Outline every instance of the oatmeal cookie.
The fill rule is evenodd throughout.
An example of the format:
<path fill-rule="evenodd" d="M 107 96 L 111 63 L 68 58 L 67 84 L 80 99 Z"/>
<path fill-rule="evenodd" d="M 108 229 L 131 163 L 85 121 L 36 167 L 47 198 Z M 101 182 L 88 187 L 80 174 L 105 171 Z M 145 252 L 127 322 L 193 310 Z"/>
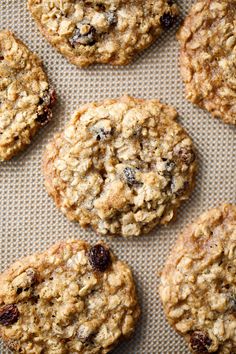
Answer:
<path fill-rule="evenodd" d="M 178 9 L 174 1 L 162 0 L 99 0 L 85 0 L 81 1 L 69 0 L 59 1 L 61 0 L 28 0 L 29 9 L 41 31 L 52 45 L 73 64 L 80 66 L 87 66 L 93 63 L 109 63 L 115 65 L 119 65 L 128 64 L 136 53 L 149 46 L 163 31 L 171 27 L 174 23 L 178 14 Z"/>
<path fill-rule="evenodd" d="M 4 30 L 0 32 L 0 160 L 7 160 L 11 158 L 28 145 L 37 131 L 51 119 L 52 115 L 51 108 L 55 100 L 55 92 L 50 88 L 47 77 L 37 56 L 30 51 L 26 46 L 9 31 Z"/>
<path fill-rule="evenodd" d="M 221 118 L 225 123 L 236 124 L 236 32 L 235 28 L 236 18 L 236 0 L 198 0 L 192 8 L 179 31 L 177 37 L 180 41 L 181 47 L 180 61 L 182 77 L 186 85 L 186 94 L 188 99 L 199 106 L 209 111 L 214 117 Z"/>
<path fill-rule="evenodd" d="M 236 353 L 236 339 L 235 335 L 236 325 L 236 283 L 235 279 L 236 267 L 236 206 L 226 204 L 205 213 L 181 234 L 174 248 L 166 263 L 161 277 L 160 294 L 167 319 L 177 332 L 185 338 L 189 345 L 191 351 L 198 354 L 203 353 L 231 354 Z"/>
<path fill-rule="evenodd" d="M 68 240 L 55 245 L 43 253 L 30 256 L 19 261 L 14 264 L 0 276 L 0 335 L 6 344 L 16 353 L 29 354 L 68 354 L 77 353 L 84 354 L 107 353 L 122 339 L 129 336 L 133 331 L 140 312 L 136 296 L 135 287 L 130 269 L 126 264 L 118 260 L 105 244 L 101 242 L 92 246 L 83 241 Z"/>
<path fill-rule="evenodd" d="M 80 108 L 62 133 L 56 135 L 52 142 L 48 145 L 44 157 L 44 170 L 46 187 L 56 204 L 69 219 L 78 221 L 82 227 L 91 225 L 99 234 L 119 234 L 125 236 L 138 235 L 149 232 L 155 225 L 168 223 L 174 216 L 177 208 L 183 200 L 187 199 L 193 187 L 196 164 L 192 141 L 184 130 L 175 120 L 177 116 L 175 109 L 162 104 L 156 100 L 142 100 L 125 96 L 120 99 L 88 104 Z"/>

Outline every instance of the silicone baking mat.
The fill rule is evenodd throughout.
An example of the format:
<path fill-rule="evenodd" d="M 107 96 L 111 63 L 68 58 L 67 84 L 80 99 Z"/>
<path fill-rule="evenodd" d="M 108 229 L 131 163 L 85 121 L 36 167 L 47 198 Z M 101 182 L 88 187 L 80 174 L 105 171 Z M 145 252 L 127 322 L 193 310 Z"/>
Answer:
<path fill-rule="evenodd" d="M 99 239 L 91 230 L 82 230 L 79 225 L 69 221 L 58 211 L 44 189 L 41 168 L 41 156 L 46 144 L 58 130 L 62 129 L 74 110 L 82 103 L 120 96 L 125 93 L 142 98 L 159 98 L 162 102 L 175 106 L 180 114 L 179 120 L 193 138 L 198 151 L 199 168 L 195 190 L 190 200 L 179 209 L 177 221 L 166 227 L 156 228 L 151 234 L 138 238 L 128 239 L 106 237 L 106 241 L 110 244 L 117 255 L 131 265 L 138 287 L 138 293 L 142 309 L 142 316 L 134 336 L 129 341 L 121 343 L 113 352 L 117 354 L 177 354 L 188 353 L 186 345 L 169 327 L 164 318 L 158 295 L 158 274 L 172 245 L 181 229 L 203 211 L 224 201 L 236 202 L 236 128 L 222 123 L 186 101 L 184 97 L 184 89 L 180 76 L 178 65 L 178 44 L 175 38 L 176 26 L 166 33 L 151 47 L 139 55 L 131 65 L 123 67 L 113 67 L 98 65 L 85 69 L 79 69 L 69 63 L 50 46 L 38 31 L 27 9 L 26 1 L 12 0 L 0 0 L 0 28 L 7 28 L 15 32 L 43 61 L 51 82 L 57 91 L 58 101 L 54 114 L 54 120 L 38 134 L 28 149 L 12 160 L 0 165 L 0 234 L 1 270 L 5 269 L 13 261 L 20 257 L 46 248 L 58 240 L 68 238 L 82 238 L 94 243 Z M 182 19 L 186 14 L 193 1 L 179 0 Z M 0 346 L 0 353 L 4 354 L 9 353 L 4 346 Z"/>

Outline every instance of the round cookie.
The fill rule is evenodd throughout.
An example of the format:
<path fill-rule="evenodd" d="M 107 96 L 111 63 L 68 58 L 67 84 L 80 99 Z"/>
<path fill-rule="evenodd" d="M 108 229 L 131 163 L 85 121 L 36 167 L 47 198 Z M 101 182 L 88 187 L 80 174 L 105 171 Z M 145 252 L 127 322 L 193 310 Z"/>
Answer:
<path fill-rule="evenodd" d="M 80 66 L 87 66 L 93 63 L 107 63 L 115 65 L 119 65 L 128 64 L 132 59 L 135 53 L 140 51 L 152 44 L 155 39 L 165 30 L 169 28 L 173 25 L 178 14 L 178 8 L 173 1 L 163 0 L 131 0 L 127 1 L 123 0 L 78 1 L 72 0 L 56 1 L 44 0 L 28 0 L 28 5 L 29 9 L 41 31 L 52 45 L 73 64 Z"/>
<path fill-rule="evenodd" d="M 235 335 L 236 323 L 236 284 L 235 280 L 236 266 L 236 206 L 225 204 L 205 213 L 184 231 L 179 237 L 167 261 L 161 276 L 160 294 L 166 316 L 169 322 L 179 334 L 183 336 L 189 345 L 191 352 L 199 354 L 204 353 L 231 354 L 236 353 L 236 339 Z"/>
<path fill-rule="evenodd" d="M 236 124 L 236 68 L 235 64 L 236 60 L 236 34 L 235 30 L 236 14 L 236 0 L 198 0 L 192 8 L 179 31 L 177 36 L 181 46 L 180 61 L 182 77 L 186 85 L 186 91 L 187 99 L 210 112 L 214 117 L 221 118 L 225 123 Z"/>
<path fill-rule="evenodd" d="M 69 219 L 77 221 L 84 227 L 91 225 L 99 234 L 117 234 L 125 236 L 136 236 L 148 232 L 158 224 L 166 224 L 174 217 L 177 208 L 183 200 L 187 199 L 193 187 L 196 165 L 192 142 L 185 131 L 175 120 L 177 116 L 175 109 L 162 104 L 156 100 L 142 100 L 126 96 L 116 100 L 112 99 L 99 103 L 92 103 L 81 107 L 74 115 L 72 119 L 61 134 L 57 134 L 45 151 L 44 160 L 45 185 L 56 204 Z"/>
<path fill-rule="evenodd" d="M 47 77 L 37 56 L 30 51 L 26 46 L 9 31 L 4 30 L 0 32 L 0 128 L 0 160 L 8 160 L 29 144 L 35 133 L 51 119 L 52 115 L 51 108 L 55 100 L 55 92 L 50 88 Z"/>
<path fill-rule="evenodd" d="M 106 354 L 122 339 L 127 337 L 133 332 L 135 324 L 139 316 L 140 311 L 137 301 L 134 282 L 129 267 L 124 263 L 118 260 L 105 244 L 101 242 L 93 246 L 83 241 L 71 240 L 64 242 L 60 242 L 42 253 L 33 255 L 16 262 L 0 276 L 0 335 L 7 345 L 16 353 L 29 354 L 37 354 L 41 353 L 48 354 Z"/>

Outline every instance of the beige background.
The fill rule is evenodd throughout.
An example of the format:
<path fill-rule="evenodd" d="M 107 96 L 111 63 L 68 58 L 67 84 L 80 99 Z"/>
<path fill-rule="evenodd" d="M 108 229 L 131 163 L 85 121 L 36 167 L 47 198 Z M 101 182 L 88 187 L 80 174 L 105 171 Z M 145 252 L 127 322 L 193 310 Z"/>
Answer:
<path fill-rule="evenodd" d="M 198 150 L 199 170 L 196 187 L 191 199 L 179 209 L 177 221 L 170 226 L 158 228 L 150 235 L 136 239 L 106 238 L 117 255 L 132 266 L 137 283 L 142 309 L 142 316 L 135 334 L 129 342 L 121 344 L 113 353 L 120 354 L 162 354 L 173 353 L 177 354 L 188 353 L 185 344 L 169 327 L 164 319 L 157 292 L 158 281 L 157 274 L 162 267 L 169 250 L 180 230 L 203 211 L 224 201 L 236 202 L 236 180 L 235 176 L 236 162 L 236 128 L 224 124 L 186 102 L 178 67 L 178 45 L 174 36 L 177 26 L 163 36 L 150 48 L 138 56 L 132 64 L 126 67 L 116 68 L 105 66 L 95 66 L 88 69 L 79 69 L 71 65 L 48 44 L 38 31 L 26 8 L 26 0 L 0 0 L 0 28 L 7 28 L 12 30 L 43 59 L 49 77 L 58 94 L 58 103 L 54 112 L 54 120 L 37 135 L 33 143 L 27 150 L 11 161 L 0 165 L 0 234 L 1 270 L 5 269 L 12 261 L 26 254 L 44 249 L 56 241 L 65 238 L 80 237 L 96 243 L 97 237 L 91 230 L 83 231 L 77 224 L 70 222 L 57 210 L 45 191 L 41 171 L 41 157 L 46 143 L 59 129 L 63 128 L 73 111 L 84 102 L 99 100 L 108 97 L 117 97 L 125 93 L 144 98 L 156 98 L 177 108 L 180 115 L 180 121 L 192 137 Z M 183 18 L 193 1 L 179 0 L 182 16 Z M 0 353 L 7 354 L 7 350 L 0 346 Z"/>

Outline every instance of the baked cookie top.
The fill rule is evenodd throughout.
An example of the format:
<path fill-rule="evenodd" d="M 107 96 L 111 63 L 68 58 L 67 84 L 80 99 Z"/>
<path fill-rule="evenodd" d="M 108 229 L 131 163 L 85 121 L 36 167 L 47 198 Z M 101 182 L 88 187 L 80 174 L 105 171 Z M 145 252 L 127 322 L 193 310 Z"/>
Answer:
<path fill-rule="evenodd" d="M 59 1 L 61 0 L 28 0 L 29 9 L 37 23 L 41 31 L 53 46 L 71 62 L 76 65 L 81 66 L 86 66 L 93 63 L 109 63 L 115 65 L 119 65 L 126 64 L 130 62 L 135 53 L 149 46 L 162 32 L 172 26 L 178 14 L 178 9 L 173 1 L 163 0 L 98 0 L 85 0 L 81 1 L 69 0 Z"/>
<path fill-rule="evenodd" d="M 8 160 L 29 144 L 33 136 L 40 127 L 44 125 L 50 120 L 52 115 L 51 108 L 55 100 L 55 92 L 50 88 L 47 77 L 37 56 L 30 51 L 20 40 L 15 37 L 13 33 L 6 30 L 0 31 L 0 128 L 0 160 Z"/>
<path fill-rule="evenodd" d="M 49 194 L 53 197 L 56 204 L 69 219 L 79 221 L 81 226 L 92 226 L 99 234 L 119 234 L 125 236 L 139 235 L 150 231 L 155 225 L 168 223 L 173 217 L 181 201 L 187 199 L 192 189 L 196 165 L 192 142 L 185 131 L 175 120 L 177 116 L 175 109 L 162 104 L 156 100 L 142 100 L 126 96 L 119 99 L 107 100 L 100 103 L 91 103 L 81 107 L 75 114 L 63 132 L 56 135 L 52 142 L 47 146 L 44 157 L 44 164 L 45 184 Z"/>
<path fill-rule="evenodd" d="M 69 240 L 55 245 L 44 252 L 27 257 L 15 263 L 0 276 L 0 335 L 7 345 L 16 353 L 29 354 L 68 354 L 77 353 L 84 354 L 107 353 L 117 344 L 119 340 L 128 336 L 132 333 L 140 311 L 137 302 L 134 283 L 130 269 L 126 264 L 118 260 L 105 244 L 101 243 L 91 246 L 87 242 Z"/>
<path fill-rule="evenodd" d="M 219 117 L 226 123 L 236 124 L 236 28 L 236 0 L 198 0 L 192 8 L 183 25 L 180 29 L 177 36 L 181 45 L 180 63 L 182 76 L 186 86 L 186 94 L 188 99 L 194 103 L 207 110 L 215 117 Z"/>
<path fill-rule="evenodd" d="M 170 323 L 178 333 L 185 337 L 193 353 L 208 353 L 231 354 L 236 352 L 236 339 L 235 335 L 236 325 L 236 284 L 235 280 L 236 266 L 236 206 L 226 204 L 205 213 L 184 231 L 179 237 L 167 261 L 161 276 L 160 294 L 163 304 L 165 313 Z"/>

